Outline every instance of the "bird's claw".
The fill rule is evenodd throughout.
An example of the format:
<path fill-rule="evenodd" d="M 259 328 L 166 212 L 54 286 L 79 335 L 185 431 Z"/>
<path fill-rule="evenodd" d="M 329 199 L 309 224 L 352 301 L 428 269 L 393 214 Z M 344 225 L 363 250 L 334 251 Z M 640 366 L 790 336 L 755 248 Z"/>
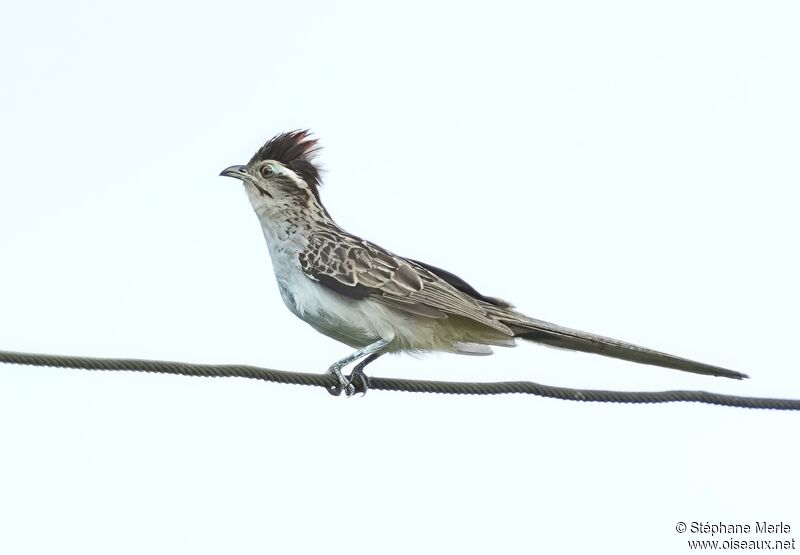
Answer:
<path fill-rule="evenodd" d="M 340 385 L 328 387 L 328 391 L 331 395 L 338 396 L 344 391 L 347 397 L 354 395 L 356 391 L 351 382 L 351 379 L 346 378 L 342 373 L 340 369 L 334 366 L 328 369 L 328 373 L 333 374 L 337 379 Z"/>
<path fill-rule="evenodd" d="M 356 367 L 353 371 L 348 378 L 348 384 L 353 388 L 357 380 L 360 381 L 361 387 L 356 390 L 360 391 L 362 396 L 366 395 L 369 388 L 369 380 L 368 376 L 364 372 L 362 368 Z M 355 387 L 353 391 L 356 391 Z"/>
<path fill-rule="evenodd" d="M 338 396 L 343 390 L 348 398 L 353 395 L 358 391 L 365 395 L 370 386 L 370 382 L 369 378 L 364 372 L 364 368 L 370 363 L 382 355 L 382 352 L 373 352 L 355 366 L 349 376 L 346 379 L 341 372 L 341 368 L 351 359 L 344 359 L 334 364 L 328 369 L 328 373 L 333 374 L 337 379 L 339 385 L 327 387 L 330 394 Z M 358 383 L 359 387 L 355 388 Z"/>

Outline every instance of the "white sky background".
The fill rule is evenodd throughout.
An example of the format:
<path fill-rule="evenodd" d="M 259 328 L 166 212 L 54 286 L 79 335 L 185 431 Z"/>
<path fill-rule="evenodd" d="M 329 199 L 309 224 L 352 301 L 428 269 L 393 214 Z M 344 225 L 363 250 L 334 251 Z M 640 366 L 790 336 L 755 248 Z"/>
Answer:
<path fill-rule="evenodd" d="M 453 270 L 485 293 L 509 299 L 530 315 L 750 373 L 753 379 L 740 383 L 526 345 L 482 359 L 448 355 L 385 357 L 369 368 L 376 375 L 487 381 L 521 379 L 566 386 L 634 390 L 701 389 L 736 394 L 800 398 L 800 362 L 797 355 L 800 110 L 800 10 L 794 2 L 701 2 L 413 4 L 392 8 L 353 3 L 226 2 L 222 5 L 143 3 L 126 7 L 99 2 L 17 2 L 0 13 L 0 157 L 0 349 L 257 365 L 320 372 L 350 349 L 318 334 L 282 306 L 260 229 L 240 185 L 217 174 L 229 164 L 244 163 L 267 138 L 282 131 L 309 126 L 324 144 L 325 202 L 339 224 L 399 253 Z M 675 533 L 675 522 L 784 520 L 799 540 L 797 414 L 691 405 L 625 406 L 570 403 L 524 396 L 468 398 L 372 392 L 362 399 L 332 398 L 321 390 L 256 382 L 2 366 L 0 375 L 0 553 L 606 553 L 686 553 L 688 536 Z"/>

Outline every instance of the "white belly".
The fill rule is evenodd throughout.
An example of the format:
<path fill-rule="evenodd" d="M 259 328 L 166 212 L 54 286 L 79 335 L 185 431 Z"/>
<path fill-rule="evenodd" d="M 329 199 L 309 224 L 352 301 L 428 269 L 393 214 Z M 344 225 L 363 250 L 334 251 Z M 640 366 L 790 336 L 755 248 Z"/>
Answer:
<path fill-rule="evenodd" d="M 371 303 L 350 299 L 328 289 L 308 277 L 298 269 L 289 275 L 281 276 L 276 275 L 280 292 L 284 302 L 291 312 L 323 334 L 354 347 L 364 347 L 382 338 L 392 340 L 391 330 L 387 330 L 384 319 L 376 318 L 377 314 L 371 317 L 365 313 Z"/>

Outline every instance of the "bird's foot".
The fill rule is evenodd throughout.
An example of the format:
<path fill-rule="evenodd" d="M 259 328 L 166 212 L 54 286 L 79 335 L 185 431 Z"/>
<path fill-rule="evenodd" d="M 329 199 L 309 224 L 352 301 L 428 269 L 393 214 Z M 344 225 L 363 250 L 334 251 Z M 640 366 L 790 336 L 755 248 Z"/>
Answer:
<path fill-rule="evenodd" d="M 361 392 L 362 396 L 366 395 L 369 388 L 369 377 L 364 373 L 363 366 L 359 363 L 348 377 L 348 384 L 356 390 Z M 357 382 L 360 382 L 360 387 L 354 387 Z"/>
<path fill-rule="evenodd" d="M 336 362 L 328 368 L 328 373 L 332 374 L 337 378 L 339 385 L 329 387 L 328 392 L 333 395 L 338 396 L 343 390 L 348 398 L 356 392 L 355 384 L 355 378 L 358 378 L 363 386 L 363 392 L 365 395 L 369 385 L 369 380 L 363 371 L 364 367 L 384 354 L 381 350 L 389 343 L 382 339 L 369 346 L 359 350 L 347 357 Z M 353 361 L 363 357 L 366 357 L 355 366 L 349 378 L 345 378 L 340 370 Z"/>
<path fill-rule="evenodd" d="M 352 384 L 350 379 L 346 378 L 342 373 L 338 365 L 334 365 L 329 368 L 327 372 L 335 376 L 340 385 L 328 387 L 328 392 L 332 395 L 339 396 L 343 390 L 348 398 L 355 393 L 355 388 Z"/>

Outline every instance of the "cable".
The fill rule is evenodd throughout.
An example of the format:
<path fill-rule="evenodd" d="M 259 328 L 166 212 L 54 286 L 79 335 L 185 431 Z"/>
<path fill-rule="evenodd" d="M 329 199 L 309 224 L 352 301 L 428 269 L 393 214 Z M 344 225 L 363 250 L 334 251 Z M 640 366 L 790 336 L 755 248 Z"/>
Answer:
<path fill-rule="evenodd" d="M 640 404 L 679 402 L 693 402 L 741 408 L 783 410 L 800 410 L 800 399 L 757 398 L 726 395 L 701 391 L 688 391 L 636 392 L 575 389 L 520 381 L 483 383 L 467 382 L 451 382 L 370 377 L 368 381 L 369 389 L 391 391 L 468 395 L 529 394 L 547 398 L 573 401 Z M 208 377 L 240 377 L 280 383 L 323 387 L 335 395 L 341 394 L 341 388 L 333 375 L 282 371 L 246 365 L 213 365 L 139 359 L 98 358 L 0 351 L 0 363 L 93 370 L 118 371 L 134 371 Z M 364 392 L 364 384 L 357 381 L 355 385 L 358 392 Z"/>

